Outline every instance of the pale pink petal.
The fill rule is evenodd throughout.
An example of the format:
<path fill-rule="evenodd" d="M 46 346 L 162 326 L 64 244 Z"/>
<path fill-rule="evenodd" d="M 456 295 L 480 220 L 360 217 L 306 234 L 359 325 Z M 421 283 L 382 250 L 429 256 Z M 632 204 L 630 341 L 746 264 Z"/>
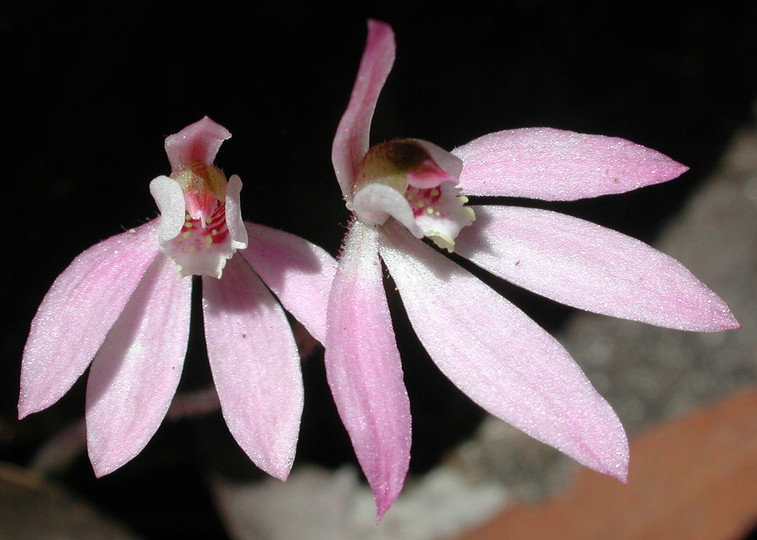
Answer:
<path fill-rule="evenodd" d="M 368 23 L 368 33 L 367 42 L 348 106 L 339 124 L 332 148 L 332 160 L 338 181 L 345 199 L 351 199 L 358 164 L 368 150 L 370 126 L 380 92 L 391 70 L 395 56 L 394 34 L 391 27 L 382 22 L 371 20 Z"/>
<path fill-rule="evenodd" d="M 323 249 L 298 236 L 286 232 L 247 222 L 245 224 L 249 240 L 249 247 L 239 252 L 273 292 L 284 307 L 299 321 L 303 324 L 310 334 L 322 343 L 325 341 L 326 327 L 326 309 L 330 290 L 337 264 L 334 258 Z"/>
<path fill-rule="evenodd" d="M 88 379 L 86 417 L 89 456 L 97 476 L 108 474 L 132 459 L 142 450 L 157 430 L 168 409 L 179 382 L 187 346 L 189 332 L 192 277 L 180 278 L 174 265 L 166 256 L 159 256 L 153 261 L 93 361 Z"/>
<path fill-rule="evenodd" d="M 159 209 L 160 213 L 159 241 L 164 244 L 177 237 L 180 233 L 186 221 L 186 207 L 184 191 L 177 181 L 167 176 L 159 176 L 152 180 L 149 186 L 150 191 Z"/>
<path fill-rule="evenodd" d="M 595 224 L 562 214 L 539 209 L 499 206 L 474 207 L 477 218 L 475 223 L 461 232 L 456 241 L 456 252 L 493 273 L 511 282 L 562 303 L 594 312 L 682 330 L 715 331 L 735 328 L 739 326 L 726 304 L 676 260 L 635 239 Z"/>
<path fill-rule="evenodd" d="M 58 400 L 84 372 L 126 304 L 148 266 L 159 253 L 157 233 L 158 220 L 154 220 L 138 228 L 118 235 L 95 245 L 78 256 L 57 278 L 43 300 L 32 322 L 29 336 L 24 349 L 21 372 L 21 388 L 19 402 L 19 418 L 46 408 Z"/>
<path fill-rule="evenodd" d="M 230 138 L 232 133 L 206 116 L 200 120 L 186 127 L 179 132 L 169 136 L 165 140 L 165 148 L 172 170 L 175 171 L 194 163 L 212 164 L 219 149 L 224 141 Z"/>
<path fill-rule="evenodd" d="M 259 468 L 278 479 L 286 480 L 294 459 L 303 404 L 303 386 L 298 353 L 291 330 L 283 310 L 259 278 L 242 258 L 234 257 L 228 261 L 222 280 L 203 276 L 203 301 L 205 334 L 211 370 L 220 401 L 223 415 L 231 433 L 244 451 Z"/>
<path fill-rule="evenodd" d="M 379 518 L 387 511 L 401 491 L 408 468 L 410 455 L 411 431 L 409 402 L 404 385 L 400 357 L 396 344 L 382 279 L 382 269 L 378 256 L 378 233 L 376 229 L 356 221 L 349 231 L 332 289 L 328 307 L 328 325 L 325 347 L 325 363 L 328 380 L 341 418 L 349 434 L 362 469 L 374 493 Z"/>
<path fill-rule="evenodd" d="M 481 195 L 523 197 L 547 200 L 573 200 L 601 195 L 621 193 L 645 186 L 668 181 L 684 173 L 688 168 L 653 150 L 620 138 L 583 134 L 549 128 L 525 128 L 503 131 L 483 136 L 451 151 L 464 162 L 459 185 L 467 195 Z"/>
<path fill-rule="evenodd" d="M 413 327 L 430 356 L 446 376 L 473 400 L 489 412 L 539 440 L 553 446 L 586 466 L 623 480 L 627 474 L 628 448 L 624 430 L 609 404 L 599 395 L 566 350 L 553 338 L 513 305 L 464 269 L 398 227 L 385 228 L 386 234 L 382 241 L 381 254 L 396 284 Z"/>

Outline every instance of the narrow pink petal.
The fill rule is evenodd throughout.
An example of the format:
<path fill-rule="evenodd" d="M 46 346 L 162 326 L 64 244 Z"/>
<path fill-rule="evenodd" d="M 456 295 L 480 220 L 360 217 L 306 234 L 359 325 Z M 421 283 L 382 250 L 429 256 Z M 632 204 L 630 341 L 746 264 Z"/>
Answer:
<path fill-rule="evenodd" d="M 325 347 L 325 361 L 327 376 L 340 416 L 349 434 L 359 462 L 375 496 L 379 518 L 389 509 L 401 491 L 409 465 L 411 438 L 411 423 L 409 403 L 404 384 L 400 358 L 396 344 L 382 279 L 382 270 L 378 255 L 378 231 L 374 228 L 356 221 L 349 231 L 332 289 L 328 307 L 328 324 Z"/>
<path fill-rule="evenodd" d="M 95 245 L 78 256 L 57 278 L 43 300 L 32 322 L 22 361 L 19 406 L 19 418 L 46 408 L 57 401 L 84 372 L 126 304 L 150 263 L 159 253 L 157 233 L 158 220 L 154 220 L 138 228 L 118 235 Z"/>
<path fill-rule="evenodd" d="M 676 260 L 635 239 L 595 224 L 562 214 L 538 209 L 498 206 L 474 207 L 477 218 L 475 223 L 461 232 L 456 241 L 456 252 L 498 276 L 518 285 L 565 304 L 598 313 L 681 330 L 716 331 L 740 327 L 724 302 Z"/>
<path fill-rule="evenodd" d="M 283 481 L 287 478 L 294 459 L 303 404 L 303 386 L 298 353 L 285 313 L 259 278 L 241 257 L 233 257 L 228 262 L 222 280 L 203 276 L 203 301 L 206 341 L 211 370 L 220 401 L 223 415 L 231 433 L 244 451 L 261 470 Z"/>
<path fill-rule="evenodd" d="M 625 192 L 676 178 L 689 169 L 654 150 L 620 138 L 583 134 L 549 128 L 524 128 L 503 131 L 482 136 L 452 151 L 464 164 L 459 185 L 467 195 L 482 195 L 523 197 L 547 200 L 571 200 Z"/>
<path fill-rule="evenodd" d="M 337 265 L 336 260 L 324 250 L 300 237 L 289 233 L 264 226 L 245 222 L 249 240 L 249 247 L 239 252 L 274 293 L 285 308 L 299 321 L 303 324 L 310 334 L 322 343 L 326 340 L 326 309 L 329 293 Z"/>
<path fill-rule="evenodd" d="M 97 476 L 108 474 L 129 461 L 141 451 L 156 432 L 168 409 L 177 388 L 181 374 L 189 335 L 192 277 L 180 278 L 175 265 L 168 257 L 160 256 L 153 261 L 93 361 L 88 380 L 86 418 L 89 456 Z"/>
<path fill-rule="evenodd" d="M 165 143 L 165 149 L 173 171 L 197 162 L 208 164 L 212 164 L 223 142 L 231 137 L 231 133 L 224 127 L 205 116 L 200 120 L 186 127 L 179 132 L 166 138 Z"/>
<path fill-rule="evenodd" d="M 424 346 L 443 373 L 467 395 L 486 410 L 535 438 L 554 447 L 590 468 L 625 480 L 629 449 L 623 428 L 609 404 L 599 395 L 566 350 L 552 337 L 514 306 L 467 271 L 394 225 L 382 240 L 381 254 L 396 284 L 413 327 Z"/>
<path fill-rule="evenodd" d="M 339 124 L 332 148 L 332 160 L 338 181 L 345 199 L 351 199 L 358 164 L 368 150 L 370 126 L 379 95 L 391 69 L 395 58 L 395 46 L 393 30 L 387 24 L 371 19 L 368 23 L 368 35 L 366 45 L 348 106 Z"/>

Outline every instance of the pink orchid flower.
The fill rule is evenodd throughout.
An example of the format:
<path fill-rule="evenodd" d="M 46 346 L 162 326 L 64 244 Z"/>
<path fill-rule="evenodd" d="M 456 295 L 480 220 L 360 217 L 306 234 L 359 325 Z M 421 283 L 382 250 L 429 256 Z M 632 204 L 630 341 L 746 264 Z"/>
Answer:
<path fill-rule="evenodd" d="M 100 242 L 79 255 L 52 285 L 33 320 L 22 360 L 19 418 L 46 408 L 63 396 L 91 363 L 86 392 L 86 420 L 89 457 L 97 476 L 108 474 L 136 456 L 153 436 L 165 416 L 179 383 L 189 335 L 192 275 L 202 275 L 204 327 L 210 366 L 226 423 L 237 442 L 258 467 L 283 481 L 288 476 L 294 458 L 303 403 L 303 387 L 297 348 L 284 312 L 268 288 L 316 339 L 324 341 L 326 297 L 337 262 L 323 250 L 294 235 L 242 221 L 240 209 L 241 178 L 233 174 L 229 181 L 212 162 L 223 141 L 232 136 L 225 128 L 206 117 L 166 139 L 165 146 L 172 169 L 171 176 L 157 176 L 149 185 L 162 216 L 141 226 Z M 238 249 L 243 257 L 233 256 Z"/>
<path fill-rule="evenodd" d="M 394 36 L 389 25 L 370 20 L 367 43 L 352 94 L 333 143 L 332 161 L 347 206 L 354 214 L 340 256 L 328 305 L 325 359 L 329 386 L 362 468 L 375 495 L 379 519 L 398 496 L 408 470 L 411 440 L 411 415 L 382 278 L 381 259 L 393 279 L 416 334 L 434 362 L 449 379 L 485 410 L 593 469 L 626 480 L 629 450 L 623 427 L 609 404 L 600 396 L 566 350 L 531 319 L 473 275 L 420 239 L 426 238 L 502 278 L 557 301 L 588 311 L 684 330 L 715 331 L 739 327 L 724 302 L 674 259 L 639 241 L 588 222 L 550 211 L 509 206 L 468 206 L 466 195 L 527 197 L 546 200 L 571 200 L 622 192 L 673 179 L 688 169 L 657 152 L 622 139 L 541 128 L 508 130 L 486 135 L 448 153 L 425 140 L 399 139 L 369 147 L 369 129 L 376 103 L 395 58 Z"/>

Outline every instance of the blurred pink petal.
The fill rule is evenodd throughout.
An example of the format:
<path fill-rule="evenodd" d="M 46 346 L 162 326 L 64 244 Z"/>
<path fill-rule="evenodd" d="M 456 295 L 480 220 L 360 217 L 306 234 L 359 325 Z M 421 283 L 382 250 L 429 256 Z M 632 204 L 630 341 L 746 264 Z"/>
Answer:
<path fill-rule="evenodd" d="M 22 361 L 19 407 L 19 419 L 46 408 L 60 399 L 85 370 L 100 347 L 106 335 L 120 314 L 150 263 L 159 255 L 157 240 L 157 219 L 138 228 L 107 239 L 83 252 L 57 278 L 43 300 L 32 322 Z"/>
<path fill-rule="evenodd" d="M 351 198 L 353 186 L 357 171 L 357 165 L 369 148 L 370 125 L 379 95 L 393 64 L 395 55 L 394 35 L 391 27 L 383 23 L 371 20 L 368 24 L 368 39 L 358 73 L 357 79 L 353 88 L 348 106 L 340 121 L 332 148 L 332 161 L 343 196 L 347 199 Z"/>
<path fill-rule="evenodd" d="M 284 312 L 260 279 L 243 259 L 236 257 L 229 261 L 222 280 L 203 277 L 203 308 L 208 355 L 224 418 L 234 438 L 257 466 L 274 477 L 285 480 L 293 464 L 303 403 L 303 393 L 298 352 Z"/>
<path fill-rule="evenodd" d="M 86 415 L 89 455 L 97 476 L 108 474 L 130 460 L 140 452 L 158 429 L 171 403 L 180 379 L 188 341 L 191 303 L 191 278 L 180 279 L 173 264 L 165 257 L 160 256 L 152 263 L 95 357 L 88 377 Z"/>
<path fill-rule="evenodd" d="M 548 128 L 523 128 L 498 132 L 482 136 L 452 151 L 454 155 L 462 159 L 464 164 L 458 185 L 467 195 L 487 195 L 534 198 L 545 200 L 571 200 L 625 192 L 677 178 L 689 168 L 656 151 L 620 138 L 585 134 Z"/>
<path fill-rule="evenodd" d="M 257 224 L 246 223 L 249 239 L 249 247 L 240 252 L 282 304 L 318 341 L 324 342 L 326 331 L 326 311 L 324 307 L 328 302 L 328 297 L 337 264 L 333 257 L 321 248 L 293 234 Z"/>
<path fill-rule="evenodd" d="M 551 445 L 585 465 L 624 480 L 627 472 L 628 459 L 627 442 L 622 425 L 610 406 L 596 391 L 567 351 L 551 336 L 513 305 L 466 270 L 414 238 L 395 224 L 386 230 L 380 253 L 392 276 L 414 329 L 430 356 L 446 376 L 474 401 L 491 413 L 537 439 Z"/>
<path fill-rule="evenodd" d="M 601 226 L 562 214 L 538 209 L 501 206 L 474 207 L 477 222 L 462 231 L 457 240 L 455 252 L 506 280 L 562 303 L 593 312 L 681 330 L 714 331 L 738 328 L 738 324 L 724 302 L 676 260 L 642 242 Z"/>
<path fill-rule="evenodd" d="M 409 466 L 411 433 L 409 401 L 404 386 L 400 358 L 396 343 L 383 285 L 381 264 L 378 257 L 378 230 L 356 221 L 349 231 L 331 293 L 328 310 L 328 329 L 325 346 L 325 362 L 328 381 L 341 418 L 349 434 L 358 459 L 376 498 L 378 519 L 384 514 L 400 493 Z"/>

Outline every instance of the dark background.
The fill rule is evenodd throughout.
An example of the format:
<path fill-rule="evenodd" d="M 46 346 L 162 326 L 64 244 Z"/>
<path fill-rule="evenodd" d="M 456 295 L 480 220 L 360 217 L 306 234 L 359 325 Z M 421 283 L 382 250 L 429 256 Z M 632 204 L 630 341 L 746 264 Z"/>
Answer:
<path fill-rule="evenodd" d="M 0 459 L 24 466 L 48 437 L 83 414 L 83 380 L 53 408 L 17 423 L 15 416 L 20 358 L 30 320 L 50 284 L 77 254 L 98 241 L 157 215 L 147 184 L 153 177 L 169 172 L 162 139 L 206 114 L 229 129 L 234 137 L 223 145 L 216 164 L 245 181 L 242 194 L 244 218 L 299 234 L 336 254 L 348 218 L 330 165 L 331 140 L 352 88 L 365 37 L 368 16 L 393 24 L 398 44 L 397 60 L 374 119 L 373 141 L 399 136 L 424 138 L 450 149 L 488 132 L 527 126 L 545 126 L 624 137 L 664 152 L 693 169 L 678 181 L 625 195 L 551 206 L 649 241 L 715 165 L 734 130 L 750 118 L 757 87 L 756 4 L 734 8 L 717 3 L 634 4 L 623 12 L 605 2 L 520 1 L 498 3 L 497 11 L 471 2 L 453 9 L 417 5 L 342 8 L 277 2 L 260 8 L 156 3 L 147 8 L 132 2 L 79 4 L 18 1 L 0 11 L 0 50 L 4 58 L 3 163 L 1 290 L 5 319 L 0 336 Z M 56 480 L 150 539 L 188 532 L 224 538 L 202 476 L 212 466 L 243 479 L 254 475 L 216 415 L 195 421 L 167 422 L 140 456 L 109 477 L 95 481 L 85 455 L 57 474 Z M 395 309 L 414 415 L 413 471 L 422 474 L 473 428 L 480 411 L 445 381 L 417 346 L 400 309 Z M 318 352 L 304 364 L 307 400 L 297 464 L 311 461 L 332 467 L 354 459 L 325 384 Z M 557 329 L 570 311 L 505 287 L 507 295 L 550 330 Z M 201 335 L 195 331 L 182 385 L 201 388 L 207 378 Z"/>

